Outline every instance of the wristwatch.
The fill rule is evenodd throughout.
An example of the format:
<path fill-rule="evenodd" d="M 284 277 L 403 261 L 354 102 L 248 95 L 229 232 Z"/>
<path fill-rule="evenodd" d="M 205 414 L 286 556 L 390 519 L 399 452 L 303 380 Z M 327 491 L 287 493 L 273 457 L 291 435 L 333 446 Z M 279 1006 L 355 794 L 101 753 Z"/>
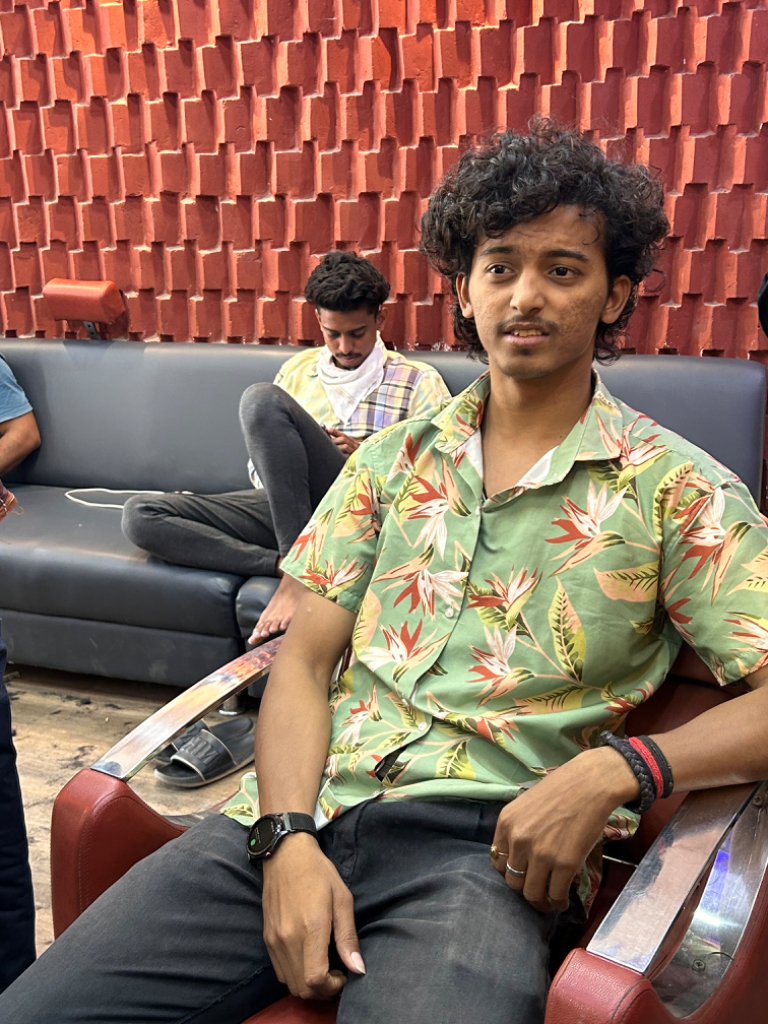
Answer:
<path fill-rule="evenodd" d="M 248 856 L 252 863 L 257 863 L 266 858 L 272 856 L 281 840 L 287 835 L 296 832 L 305 832 L 317 837 L 317 828 L 312 815 L 295 812 L 289 812 L 280 814 L 268 814 L 261 817 L 254 823 L 249 832 L 247 842 L 247 850 Z"/>

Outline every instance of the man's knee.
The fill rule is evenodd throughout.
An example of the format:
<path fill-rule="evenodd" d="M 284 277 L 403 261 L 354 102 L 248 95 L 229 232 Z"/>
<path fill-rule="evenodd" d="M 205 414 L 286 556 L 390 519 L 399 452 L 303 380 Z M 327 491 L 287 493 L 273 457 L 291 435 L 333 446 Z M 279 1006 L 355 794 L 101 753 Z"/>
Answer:
<path fill-rule="evenodd" d="M 271 383 L 257 383 L 248 387 L 244 392 L 240 401 L 240 419 L 243 429 L 246 433 L 264 429 L 274 428 L 275 415 L 285 408 L 286 392 L 281 388 Z"/>
<path fill-rule="evenodd" d="M 122 516 L 122 530 L 126 537 L 139 547 L 144 547 L 150 531 L 150 524 L 155 513 L 154 503 L 149 496 L 138 494 L 130 497 L 124 504 Z"/>

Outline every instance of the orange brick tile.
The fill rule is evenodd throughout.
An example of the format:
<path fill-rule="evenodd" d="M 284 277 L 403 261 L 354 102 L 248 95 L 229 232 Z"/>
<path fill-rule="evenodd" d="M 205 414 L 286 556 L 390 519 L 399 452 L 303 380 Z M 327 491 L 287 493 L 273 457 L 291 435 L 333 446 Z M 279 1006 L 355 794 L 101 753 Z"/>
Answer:
<path fill-rule="evenodd" d="M 13 10 L 0 13 L 0 30 L 4 51 L 17 57 L 27 57 L 32 56 L 32 39 L 28 8 L 21 6 L 17 6 Z"/>

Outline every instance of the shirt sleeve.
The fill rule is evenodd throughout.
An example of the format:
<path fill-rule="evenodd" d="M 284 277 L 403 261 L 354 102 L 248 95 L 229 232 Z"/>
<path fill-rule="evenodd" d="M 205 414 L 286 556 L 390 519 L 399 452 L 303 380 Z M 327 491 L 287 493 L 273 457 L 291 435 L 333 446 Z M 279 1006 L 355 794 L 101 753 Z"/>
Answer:
<path fill-rule="evenodd" d="M 735 682 L 768 662 L 768 528 L 745 484 L 730 474 L 717 479 L 705 469 L 690 465 L 679 467 L 660 484 L 656 505 L 662 535 L 662 564 L 659 599 L 677 632 L 696 650 L 721 684 Z"/>
<path fill-rule="evenodd" d="M 408 412 L 410 418 L 431 415 L 452 397 L 440 374 L 431 369 L 421 373 L 412 394 Z"/>
<path fill-rule="evenodd" d="M 373 465 L 374 446 L 363 443 L 347 461 L 336 480 L 299 536 L 281 565 L 282 570 L 303 583 L 316 593 L 357 614 L 369 584 L 374 565 L 381 523 L 380 486 L 382 479 L 375 473 Z"/>
<path fill-rule="evenodd" d="M 0 423 L 17 418 L 32 411 L 32 407 L 22 389 L 5 360 L 0 357 Z"/>

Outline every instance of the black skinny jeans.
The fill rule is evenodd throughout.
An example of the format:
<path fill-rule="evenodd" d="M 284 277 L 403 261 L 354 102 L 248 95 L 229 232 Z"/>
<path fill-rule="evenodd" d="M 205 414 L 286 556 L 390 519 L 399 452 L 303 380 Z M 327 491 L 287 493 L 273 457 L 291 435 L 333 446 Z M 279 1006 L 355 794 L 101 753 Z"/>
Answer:
<path fill-rule="evenodd" d="M 550 942 L 559 927 L 582 912 L 575 901 L 569 914 L 539 914 L 492 868 L 488 851 L 502 804 L 475 801 L 429 802 L 394 800 L 364 802 L 321 829 L 319 843 L 353 894 L 357 929 L 367 974 L 350 976 L 341 996 L 337 1024 L 542 1024 L 549 978 Z M 248 864 L 245 828 L 231 819 L 214 814 L 140 863 L 93 904 L 0 999 L 0 1021 L 16 1024 L 235 1024 L 287 994 L 275 975 L 262 938 L 261 870 Z"/>

